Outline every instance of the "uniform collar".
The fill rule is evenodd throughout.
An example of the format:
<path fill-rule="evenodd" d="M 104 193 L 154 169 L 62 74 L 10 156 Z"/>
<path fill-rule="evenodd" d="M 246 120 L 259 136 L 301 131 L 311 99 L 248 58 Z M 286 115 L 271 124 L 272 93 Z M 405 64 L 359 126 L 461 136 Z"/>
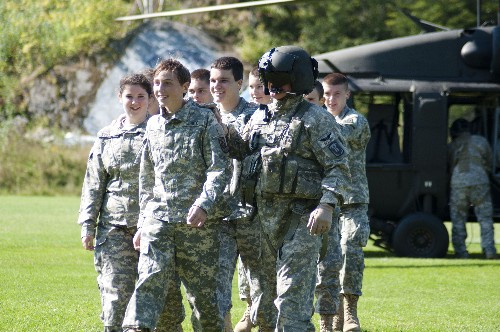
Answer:
<path fill-rule="evenodd" d="M 346 105 L 340 113 L 336 116 L 334 117 L 341 119 L 343 119 L 351 109 Z"/>

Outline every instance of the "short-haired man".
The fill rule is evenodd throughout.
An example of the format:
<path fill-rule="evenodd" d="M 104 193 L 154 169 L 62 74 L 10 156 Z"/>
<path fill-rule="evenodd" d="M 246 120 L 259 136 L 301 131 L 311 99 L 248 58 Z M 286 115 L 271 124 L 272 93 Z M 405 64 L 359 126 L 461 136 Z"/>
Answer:
<path fill-rule="evenodd" d="M 341 262 L 335 261 L 336 255 L 327 256 L 318 266 L 318 283 L 316 289 L 317 304 L 316 309 L 321 318 L 320 324 L 325 328 L 320 331 L 330 331 L 333 324 L 333 330 L 360 331 L 359 320 L 357 316 L 357 302 L 361 292 L 364 267 L 364 259 L 363 248 L 366 244 L 370 233 L 368 212 L 369 194 L 365 166 L 366 147 L 370 138 L 370 129 L 366 118 L 347 105 L 347 101 L 350 95 L 347 78 L 344 74 L 332 73 L 324 77 L 322 82 L 327 111 L 333 116 L 339 125 L 349 151 L 348 162 L 351 173 L 351 184 L 348 188 L 346 199 L 340 207 L 340 217 L 339 221 L 341 253 Z M 332 276 L 332 268 L 336 273 L 339 268 L 340 290 L 340 307 L 337 313 L 332 303 L 339 300 L 330 298 L 339 294 L 322 286 L 323 282 L 329 284 L 328 278 Z"/>
<path fill-rule="evenodd" d="M 125 331 L 154 331 L 163 308 L 168 291 L 165 286 L 171 284 L 176 272 L 186 287 L 187 296 L 193 308 L 193 319 L 205 331 L 220 331 L 224 328 L 217 301 L 217 279 L 219 256 L 218 236 L 220 225 L 216 212 L 216 204 L 229 180 L 230 160 L 226 157 L 227 146 L 221 133 L 222 129 L 211 111 L 201 108 L 191 100 L 183 100 L 190 81 L 189 71 L 178 60 L 169 59 L 161 61 L 154 69 L 154 93 L 160 105 L 160 114 L 151 117 L 147 125 L 140 163 L 140 214 L 137 233 L 134 237 L 134 246 L 141 249 L 138 268 L 139 276 L 135 289 L 126 311 L 123 327 Z"/>
<path fill-rule="evenodd" d="M 321 107 L 324 107 L 325 100 L 324 96 L 324 92 L 323 88 L 322 83 L 316 80 L 314 83 L 314 89 L 308 94 L 304 96 L 304 99 Z"/>
<path fill-rule="evenodd" d="M 188 89 L 188 97 L 192 98 L 196 103 L 201 104 L 209 104 L 213 102 L 213 98 L 210 92 L 210 71 L 207 69 L 202 68 L 194 70 L 191 74 L 191 82 Z"/>
<path fill-rule="evenodd" d="M 238 253 L 244 265 L 251 271 L 255 271 L 257 256 L 259 230 L 251 219 L 251 207 L 242 206 L 240 184 L 242 163 L 233 159 L 233 174 L 230 187 L 225 192 L 227 200 L 224 198 L 229 214 L 225 221 L 220 235 L 221 251 L 219 286 L 219 290 L 221 297 L 221 314 L 225 317 L 226 331 L 231 328 L 231 315 L 230 317 L 232 284 Z M 222 123 L 240 132 L 259 105 L 247 101 L 239 95 L 243 80 L 243 64 L 236 57 L 220 57 L 211 64 L 210 75 L 210 90 L 220 113 Z M 241 327 L 236 327 L 235 332 Z"/>

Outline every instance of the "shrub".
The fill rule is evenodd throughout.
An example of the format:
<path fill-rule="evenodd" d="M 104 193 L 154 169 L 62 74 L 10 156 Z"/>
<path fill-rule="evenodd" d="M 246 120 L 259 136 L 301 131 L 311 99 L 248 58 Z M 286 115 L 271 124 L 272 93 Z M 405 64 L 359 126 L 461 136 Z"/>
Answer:
<path fill-rule="evenodd" d="M 80 195 L 81 188 L 86 167 L 86 163 L 90 146 L 66 146 L 60 143 L 46 142 L 41 139 L 33 139 L 26 136 L 22 127 L 16 125 L 12 120 L 0 125 L 0 152 L 2 159 L 0 166 L 0 194 L 40 195 Z"/>

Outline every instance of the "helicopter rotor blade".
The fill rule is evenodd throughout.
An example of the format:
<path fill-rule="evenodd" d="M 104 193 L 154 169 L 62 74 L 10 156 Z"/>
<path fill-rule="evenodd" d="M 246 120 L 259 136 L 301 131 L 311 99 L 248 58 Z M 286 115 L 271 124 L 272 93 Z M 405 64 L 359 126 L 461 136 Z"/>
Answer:
<path fill-rule="evenodd" d="M 238 3 L 221 5 L 202 7 L 185 9 L 154 13 L 126 16 L 116 18 L 115 20 L 120 21 L 124 21 L 144 19 L 162 17 L 166 17 L 184 15 L 190 14 L 224 10 L 251 7 L 270 5 L 295 2 L 298 0 L 262 0 L 260 1 L 251 1 L 242 3 Z"/>

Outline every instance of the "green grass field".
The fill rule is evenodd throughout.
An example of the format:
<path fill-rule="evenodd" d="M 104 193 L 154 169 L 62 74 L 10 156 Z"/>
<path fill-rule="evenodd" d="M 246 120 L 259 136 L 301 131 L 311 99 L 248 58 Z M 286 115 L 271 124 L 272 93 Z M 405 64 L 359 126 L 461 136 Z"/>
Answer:
<path fill-rule="evenodd" d="M 101 331 L 99 293 L 97 288 L 92 253 L 82 250 L 79 238 L 79 228 L 76 223 L 79 197 L 40 197 L 0 196 L 0 331 Z M 500 331 L 500 260 L 490 261 L 480 259 L 479 232 L 476 224 L 468 224 L 468 232 L 473 235 L 466 241 L 474 258 L 469 260 L 445 259 L 416 259 L 398 258 L 371 245 L 366 248 L 366 266 L 363 289 L 364 293 L 359 302 L 359 316 L 364 331 Z M 237 298 L 236 277 L 233 286 L 233 323 L 237 322 L 244 310 L 244 304 Z M 184 324 L 184 331 L 192 331 L 187 318 Z M 500 225 L 496 225 L 496 240 L 500 241 Z M 319 331 L 317 314 L 314 321 Z"/>

